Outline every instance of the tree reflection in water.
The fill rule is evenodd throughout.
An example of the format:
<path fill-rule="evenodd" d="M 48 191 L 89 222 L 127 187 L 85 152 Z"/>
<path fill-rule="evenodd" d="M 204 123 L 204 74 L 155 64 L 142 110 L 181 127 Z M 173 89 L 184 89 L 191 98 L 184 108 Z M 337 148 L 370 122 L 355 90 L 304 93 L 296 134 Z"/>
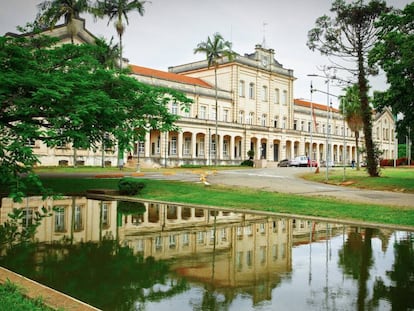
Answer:
<path fill-rule="evenodd" d="M 382 278 L 378 278 L 375 282 L 374 287 L 374 294 L 373 301 L 375 305 L 378 305 L 379 300 L 384 299 L 390 301 L 393 310 L 414 310 L 414 236 L 412 232 L 407 234 L 407 238 L 395 242 L 394 247 L 395 260 L 391 271 L 387 271 L 388 280 L 383 280 Z"/>
<path fill-rule="evenodd" d="M 155 260 L 151 256 L 145 259 L 141 256 L 134 255 L 130 248 L 118 246 L 114 240 L 104 240 L 100 243 L 90 242 L 75 244 L 64 242 L 50 245 L 42 244 L 35 245 L 31 248 L 24 247 L 24 252 L 19 248 L 9 252 L 7 256 L 3 257 L 0 264 L 14 271 L 37 281 L 104 310 L 131 310 L 138 302 L 151 301 L 158 301 L 170 297 L 187 290 L 189 286 L 184 279 L 173 281 L 168 280 L 169 264 L 165 261 Z M 166 285 L 166 291 L 160 290 L 160 284 Z"/>

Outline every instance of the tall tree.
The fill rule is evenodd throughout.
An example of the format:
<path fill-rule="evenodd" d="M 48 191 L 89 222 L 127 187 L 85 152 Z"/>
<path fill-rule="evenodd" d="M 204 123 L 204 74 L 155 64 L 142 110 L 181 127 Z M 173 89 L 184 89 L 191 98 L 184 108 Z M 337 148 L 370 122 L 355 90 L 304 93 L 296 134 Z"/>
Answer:
<path fill-rule="evenodd" d="M 359 156 L 359 134 L 363 127 L 363 122 L 362 118 L 360 101 L 359 96 L 358 85 L 354 85 L 345 89 L 345 95 L 340 98 L 339 110 L 345 119 L 350 129 L 354 132 L 355 136 L 356 152 L 357 156 L 356 157 L 357 171 L 360 167 Z"/>
<path fill-rule="evenodd" d="M 104 0 L 102 1 L 98 0 L 95 9 L 92 10 L 95 16 L 102 18 L 108 15 L 108 25 L 112 20 L 116 20 L 114 24 L 119 38 L 119 65 L 120 71 L 122 71 L 123 55 L 123 50 L 122 39 L 125 29 L 124 18 L 128 26 L 129 24 L 128 15 L 130 12 L 137 11 L 142 17 L 144 14 L 144 7 L 145 1 L 133 0 Z M 122 141 L 118 139 L 118 166 L 123 165 L 123 160 L 124 146 L 122 146 Z"/>
<path fill-rule="evenodd" d="M 124 20 L 125 19 L 127 25 L 129 25 L 128 14 L 136 10 L 143 17 L 145 10 L 144 5 L 147 1 L 131 0 L 106 0 L 100 1 L 98 0 L 95 10 L 93 10 L 95 16 L 102 18 L 106 16 L 109 18 L 108 25 L 112 20 L 116 20 L 114 24 L 119 38 L 120 60 L 120 69 L 122 69 L 123 51 L 122 41 L 122 37 L 125 31 L 125 27 Z"/>
<path fill-rule="evenodd" d="M 403 10 L 396 10 L 382 16 L 377 24 L 380 30 L 375 46 L 369 55 L 370 62 L 378 64 L 386 73 L 389 89 L 384 92 L 375 94 L 374 103 L 377 108 L 381 109 L 388 106 L 392 108 L 394 115 L 401 113 L 405 116 L 397 123 L 399 133 L 405 133 L 409 127 L 412 134 L 414 131 L 414 1 L 406 6 Z"/>
<path fill-rule="evenodd" d="M 212 37 L 208 36 L 207 40 L 199 43 L 195 49 L 194 48 L 194 53 L 204 53 L 207 59 L 208 67 L 214 66 L 215 86 L 215 144 L 216 148 L 215 155 L 215 165 L 219 164 L 218 163 L 218 103 L 218 94 L 217 71 L 221 58 L 227 57 L 230 61 L 237 54 L 231 50 L 231 42 L 225 40 L 220 33 L 214 33 Z"/>
<path fill-rule="evenodd" d="M 307 45 L 312 50 L 318 50 L 324 55 L 336 57 L 343 60 L 352 60 L 355 65 L 352 69 L 344 66 L 336 66 L 347 71 L 357 77 L 361 107 L 362 117 L 364 125 L 363 129 L 365 144 L 367 155 L 367 169 L 370 176 L 377 177 L 379 174 L 376 151 L 372 137 L 372 108 L 369 103 L 368 96 L 368 91 L 369 87 L 367 78 L 371 74 L 376 73 L 376 69 L 368 64 L 368 54 L 377 40 L 378 30 L 375 26 L 375 23 L 382 14 L 390 10 L 386 5 L 385 1 L 375 0 L 371 0 L 368 4 L 364 4 L 364 0 L 358 0 L 348 4 L 343 0 L 335 0 L 332 5 L 331 11 L 336 15 L 333 18 L 326 15 L 319 17 L 316 21 L 316 27 L 309 31 Z"/>
<path fill-rule="evenodd" d="M 71 36 L 71 43 L 74 44 L 74 37 L 78 30 L 75 23 L 74 24 L 74 19 L 79 19 L 81 13 L 85 12 L 89 10 L 89 0 L 46 0 L 38 5 L 40 11 L 36 19 L 39 24 L 43 26 L 53 28 L 59 20 L 63 17 L 68 28 L 69 32 Z"/>
<path fill-rule="evenodd" d="M 135 79 L 108 69 L 100 60 L 107 49 L 97 45 L 76 45 L 68 44 L 56 47 L 56 39 L 41 36 L 31 38 L 15 37 L 0 37 L 0 63 L 2 68 L 0 75 L 0 190 L 8 189 L 13 197 L 17 200 L 27 192 L 26 184 L 21 181 L 34 181 L 38 186 L 38 179 L 23 179 L 21 174 L 32 173 L 32 168 L 38 161 L 30 145 L 35 141 L 41 141 L 50 147 L 69 144 L 76 148 L 98 148 L 105 133 L 110 133 L 109 138 L 117 137 L 126 146 L 137 140 L 142 131 L 138 132 L 136 128 L 167 130 L 176 129 L 174 123 L 178 117 L 169 113 L 168 102 L 173 100 L 186 106 L 189 101 L 184 95 L 171 89 L 151 87 L 140 83 Z"/>

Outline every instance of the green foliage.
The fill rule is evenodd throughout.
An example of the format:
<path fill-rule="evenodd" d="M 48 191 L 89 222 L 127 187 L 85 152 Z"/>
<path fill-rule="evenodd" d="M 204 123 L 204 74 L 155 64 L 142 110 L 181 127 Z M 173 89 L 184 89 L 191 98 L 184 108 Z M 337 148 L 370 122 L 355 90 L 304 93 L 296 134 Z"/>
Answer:
<path fill-rule="evenodd" d="M 56 39 L 38 35 L 30 38 L 18 37 L 0 37 L 0 125 L 0 184 L 5 184 L 16 199 L 22 196 L 26 190 L 22 183 L 22 174 L 32 174 L 32 167 L 39 162 L 28 142 L 40 141 L 51 147 L 71 145 L 76 148 L 88 148 L 97 149 L 105 138 L 105 145 L 117 143 L 125 150 L 132 149 L 132 142 L 141 139 L 150 128 L 164 131 L 176 129 L 174 123 L 178 117 L 169 113 L 167 104 L 172 100 L 182 104 L 183 109 L 187 109 L 190 102 L 183 94 L 170 89 L 153 87 L 140 83 L 135 79 L 108 69 L 108 63 L 103 61 L 109 52 L 102 43 L 95 45 L 78 45 L 66 44 L 55 47 Z"/>
<path fill-rule="evenodd" d="M 248 166 L 253 167 L 254 163 L 253 161 L 249 159 L 250 160 L 244 160 L 241 164 L 241 166 Z"/>
<path fill-rule="evenodd" d="M 119 193 L 122 195 L 127 195 L 131 196 L 139 194 L 143 188 L 144 188 L 145 184 L 138 180 L 133 178 L 122 178 L 121 180 L 120 178 L 118 185 Z"/>
<path fill-rule="evenodd" d="M 15 284 L 7 280 L 4 284 L 0 284 L 0 305 L 1 310 L 26 311 L 52 311 L 53 309 L 46 307 L 43 303 L 40 297 L 36 299 L 32 300 L 27 298 L 24 294 L 24 290 L 20 288 Z"/>
<path fill-rule="evenodd" d="M 117 211 L 122 214 L 126 215 L 135 214 L 144 214 L 146 210 L 145 206 L 142 202 L 124 201 L 118 201 L 117 207 Z"/>
<path fill-rule="evenodd" d="M 375 23 L 382 14 L 390 10 L 386 5 L 386 1 L 376 0 L 371 0 L 366 4 L 361 1 L 348 3 L 344 0 L 334 0 L 331 10 L 335 15 L 333 18 L 326 15 L 319 17 L 316 21 L 316 27 L 309 31 L 307 45 L 312 50 L 318 50 L 323 54 L 329 56 L 338 57 L 342 61 L 346 59 L 354 62 L 354 66 L 346 67 L 333 62 L 333 68 L 341 70 L 345 70 L 358 77 L 358 87 L 362 118 L 365 143 L 367 155 L 367 169 L 372 177 L 376 177 L 379 175 L 372 136 L 372 115 L 368 97 L 368 76 L 377 73 L 377 68 L 373 64 L 368 62 L 368 54 L 377 39 L 377 30 L 375 27 Z"/>
<path fill-rule="evenodd" d="M 11 254 L 2 260 L 1 264 L 14 271 L 71 296 L 86 302 L 103 310 L 132 310 L 138 301 L 149 301 L 172 296 L 188 289 L 188 284 L 180 282 L 176 284 L 168 283 L 169 290 L 160 290 L 159 284 L 167 284 L 169 269 L 167 261 L 159 261 L 151 257 L 145 258 L 135 255 L 132 248 L 118 245 L 116 240 L 104 239 L 101 243 L 87 242 L 74 245 L 64 241 L 51 244 L 37 244 L 29 251 L 13 254 L 22 258 L 18 263 Z M 154 292 L 158 292 L 157 297 L 152 297 Z"/>
<path fill-rule="evenodd" d="M 405 117 L 397 122 L 398 132 L 405 132 L 406 128 L 410 127 L 412 133 L 414 129 L 414 26 L 414 3 L 412 2 L 402 10 L 394 10 L 386 14 L 382 15 L 376 25 L 380 30 L 375 46 L 370 53 L 370 60 L 371 64 L 378 64 L 386 73 L 389 89 L 384 92 L 379 92 L 375 94 L 375 106 L 379 109 L 386 107 L 392 107 L 392 110 L 395 115 L 402 113 Z"/>
<path fill-rule="evenodd" d="M 220 33 L 214 33 L 212 37 L 209 36 L 206 41 L 200 42 L 194 50 L 194 53 L 201 53 L 205 54 L 209 67 L 212 66 L 216 67 L 220 63 L 218 63 L 220 59 L 227 56 L 230 60 L 234 58 L 237 54 L 231 50 L 231 42 L 225 40 Z"/>
<path fill-rule="evenodd" d="M 11 213 L 8 214 L 8 219 L 2 224 L 0 224 L 0 254 L 2 250 L 7 252 L 17 245 L 26 245 L 32 241 L 37 229 L 41 223 L 42 219 L 51 215 L 48 210 L 44 207 L 39 211 L 33 211 L 32 215 L 26 214 L 26 209 L 22 208 L 14 208 Z"/>

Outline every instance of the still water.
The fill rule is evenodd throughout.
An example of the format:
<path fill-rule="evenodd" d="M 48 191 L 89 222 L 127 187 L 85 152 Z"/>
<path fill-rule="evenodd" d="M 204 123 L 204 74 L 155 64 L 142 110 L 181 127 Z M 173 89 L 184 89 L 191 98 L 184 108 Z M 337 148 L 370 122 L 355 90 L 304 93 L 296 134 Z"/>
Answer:
<path fill-rule="evenodd" d="M 83 197 L 69 197 L 43 201 L 38 197 L 32 197 L 17 205 L 4 198 L 0 211 L 0 223 L 5 222 L 14 207 L 23 209 L 22 222 L 25 227 L 35 222 L 36 212 L 45 207 L 51 214 L 42 219 L 35 235 L 36 244 L 24 243 L 13 247 L 0 249 L 0 264 L 10 269 L 104 310 L 238 310 L 414 310 L 414 233 L 380 228 L 370 228 L 284 217 L 268 214 L 256 214 L 165 204 L 91 200 Z"/>

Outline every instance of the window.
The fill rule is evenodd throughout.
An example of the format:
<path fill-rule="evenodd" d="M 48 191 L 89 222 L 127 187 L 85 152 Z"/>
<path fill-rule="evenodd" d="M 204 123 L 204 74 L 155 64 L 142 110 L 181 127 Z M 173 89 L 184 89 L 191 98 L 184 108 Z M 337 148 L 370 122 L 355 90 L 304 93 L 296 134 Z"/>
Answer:
<path fill-rule="evenodd" d="M 224 229 L 221 229 L 220 234 L 220 239 L 223 241 L 227 241 L 227 232 L 226 228 L 222 228 Z"/>
<path fill-rule="evenodd" d="M 215 236 L 215 231 L 216 230 L 212 229 L 210 231 L 210 242 L 213 243 Z"/>
<path fill-rule="evenodd" d="M 170 144 L 170 155 L 176 155 L 177 153 L 177 137 L 172 137 Z"/>
<path fill-rule="evenodd" d="M 185 137 L 184 139 L 183 154 L 184 156 L 188 156 L 190 155 L 191 145 L 191 138 L 189 137 Z"/>
<path fill-rule="evenodd" d="M 239 97 L 245 97 L 245 82 L 242 80 L 240 80 L 239 83 Z"/>
<path fill-rule="evenodd" d="M 101 208 L 101 223 L 103 227 L 109 227 L 109 207 L 108 203 L 102 203 Z"/>
<path fill-rule="evenodd" d="M 251 235 L 253 234 L 252 230 L 252 226 L 251 225 L 247 225 L 249 226 L 244 227 L 244 231 L 246 235 Z"/>
<path fill-rule="evenodd" d="M 275 90 L 275 95 L 274 102 L 275 104 L 279 104 L 280 102 L 280 91 L 277 87 Z"/>
<path fill-rule="evenodd" d="M 283 93 L 282 97 L 283 95 L 282 101 L 283 105 L 287 105 L 288 104 L 287 91 L 285 90 L 284 89 Z"/>
<path fill-rule="evenodd" d="M 229 154 L 229 142 L 226 138 L 224 141 L 223 139 L 223 156 L 226 156 L 226 158 Z"/>
<path fill-rule="evenodd" d="M 265 234 L 265 224 L 264 223 L 260 223 L 259 227 L 259 231 L 261 234 Z"/>
<path fill-rule="evenodd" d="M 65 207 L 61 206 L 56 206 L 54 212 L 54 216 L 55 232 L 63 232 L 66 230 L 65 221 Z"/>
<path fill-rule="evenodd" d="M 256 97 L 254 96 L 255 90 L 254 83 L 250 83 L 249 86 L 249 97 L 250 99 L 254 99 Z"/>
<path fill-rule="evenodd" d="M 204 148 L 205 150 L 204 143 L 204 138 L 200 138 L 198 141 L 196 146 L 197 150 L 197 152 L 196 150 L 198 156 L 204 156 Z"/>
<path fill-rule="evenodd" d="M 250 112 L 246 121 L 246 123 L 251 125 L 252 123 L 253 125 L 254 113 L 252 112 Z"/>
<path fill-rule="evenodd" d="M 268 101 L 268 93 L 267 89 L 268 90 L 267 86 L 263 86 L 262 89 L 262 101 L 266 101 L 264 102 Z"/>
<path fill-rule="evenodd" d="M 169 247 L 170 249 L 174 249 L 176 246 L 176 235 L 170 235 L 169 238 Z"/>
<path fill-rule="evenodd" d="M 155 247 L 157 251 L 158 249 L 158 251 L 162 249 L 162 238 L 161 236 L 157 236 L 155 239 Z"/>
<path fill-rule="evenodd" d="M 266 122 L 267 116 L 266 114 L 263 114 L 261 118 L 261 124 L 262 126 L 266 126 Z"/>
<path fill-rule="evenodd" d="M 200 119 L 206 119 L 206 110 L 207 110 L 206 106 L 201 106 L 200 109 Z"/>
<path fill-rule="evenodd" d="M 183 233 L 182 238 L 182 242 L 184 246 L 188 246 L 189 244 L 189 233 Z"/>
<path fill-rule="evenodd" d="M 192 106 L 188 107 L 184 110 L 184 116 L 187 117 L 191 117 L 191 107 Z"/>
<path fill-rule="evenodd" d="M 36 147 L 36 140 L 32 138 L 28 138 L 26 141 L 26 146 L 31 147 Z"/>
<path fill-rule="evenodd" d="M 308 132 L 312 131 L 311 130 L 311 123 L 309 120 L 308 125 Z"/>
<path fill-rule="evenodd" d="M 174 101 L 173 103 L 172 101 L 172 105 L 171 112 L 172 114 L 177 115 L 178 113 L 178 103 Z"/>
<path fill-rule="evenodd" d="M 203 244 L 204 242 L 204 232 L 198 232 L 197 236 L 197 240 L 198 244 Z"/>
<path fill-rule="evenodd" d="M 141 155 L 142 154 L 145 152 L 145 142 L 143 141 L 139 141 L 138 144 L 138 151 Z"/>
<path fill-rule="evenodd" d="M 244 124 L 244 112 L 243 111 L 239 111 L 239 122 L 240 124 Z"/>
<path fill-rule="evenodd" d="M 216 111 L 215 107 L 212 107 L 211 112 L 211 118 L 209 119 L 213 120 L 216 120 Z"/>
<path fill-rule="evenodd" d="M 77 205 L 75 206 L 74 215 L 74 230 L 77 231 L 81 231 L 83 228 L 83 219 L 82 214 L 83 206 Z"/>
<path fill-rule="evenodd" d="M 30 209 L 24 209 L 23 212 L 23 225 L 25 226 L 32 225 L 33 223 L 33 209 L 29 208 Z"/>
<path fill-rule="evenodd" d="M 295 119 L 294 121 L 293 128 L 295 130 L 299 129 L 297 127 L 298 120 Z"/>
<path fill-rule="evenodd" d="M 285 117 L 283 117 L 283 121 L 282 128 L 285 129 L 286 129 L 287 123 L 287 118 Z"/>
<path fill-rule="evenodd" d="M 301 121 L 301 131 L 304 131 L 305 129 L 305 121 Z"/>
<path fill-rule="evenodd" d="M 278 116 L 275 116 L 274 119 L 274 127 L 277 128 L 278 126 L 278 118 L 279 120 Z"/>
<path fill-rule="evenodd" d="M 253 262 L 253 252 L 250 250 L 246 252 L 246 265 L 249 267 L 251 267 Z"/>
<path fill-rule="evenodd" d="M 224 122 L 228 122 L 229 115 L 229 111 L 228 109 L 224 109 L 223 114 L 223 120 Z"/>

